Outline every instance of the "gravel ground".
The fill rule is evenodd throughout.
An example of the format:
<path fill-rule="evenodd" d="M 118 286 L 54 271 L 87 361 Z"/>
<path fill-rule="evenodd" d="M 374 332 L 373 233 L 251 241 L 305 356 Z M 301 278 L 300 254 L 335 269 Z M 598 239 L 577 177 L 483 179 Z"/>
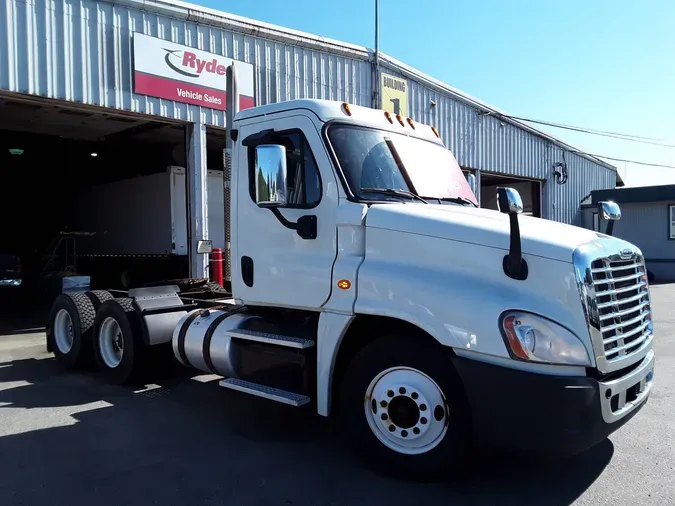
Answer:
<path fill-rule="evenodd" d="M 517 505 L 577 505 L 675 504 L 675 419 L 675 404 L 667 386 L 675 384 L 675 285 L 653 286 L 657 360 L 656 384 L 648 404 L 634 420 L 591 451 L 568 460 L 545 464 L 512 458 L 496 460 L 479 458 L 467 466 L 466 476 L 457 483 L 425 485 L 391 480 L 364 469 L 345 451 L 328 422 L 303 411 L 221 389 L 211 377 L 171 378 L 140 391 L 103 385 L 91 374 L 65 373 L 44 350 L 44 336 L 37 324 L 21 323 L 30 333 L 10 332 L 8 315 L 0 315 L 5 327 L 0 344 L 0 505 L 21 505 L 191 505 L 392 505 L 424 504 Z"/>

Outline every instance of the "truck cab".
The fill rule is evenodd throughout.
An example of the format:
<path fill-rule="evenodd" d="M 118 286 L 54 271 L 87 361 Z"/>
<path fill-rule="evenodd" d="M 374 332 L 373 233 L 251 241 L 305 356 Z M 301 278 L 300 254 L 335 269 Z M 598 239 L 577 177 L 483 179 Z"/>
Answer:
<path fill-rule="evenodd" d="M 351 443 L 377 466 L 399 476 L 431 478 L 459 468 L 472 442 L 505 445 L 539 453 L 573 455 L 601 441 L 641 410 L 652 388 L 654 363 L 652 318 L 644 258 L 636 246 L 602 233 L 524 215 L 518 193 L 506 187 L 498 190 L 499 212 L 479 208 L 472 189 L 451 152 L 444 147 L 435 128 L 382 111 L 332 101 L 300 100 L 250 108 L 235 115 L 229 134 L 232 141 L 231 194 L 229 201 L 231 297 L 204 309 L 169 287 L 137 292 L 99 304 L 89 338 L 100 351 L 109 338 L 152 346 L 171 343 L 174 355 L 182 364 L 223 376 L 220 386 L 296 406 L 308 405 L 322 416 L 335 416 Z M 102 370 L 119 383 L 131 378 L 98 358 Z M 615 204 L 604 203 L 606 218 L 617 219 L 620 212 Z M 111 334 L 111 319 L 119 323 Z"/>

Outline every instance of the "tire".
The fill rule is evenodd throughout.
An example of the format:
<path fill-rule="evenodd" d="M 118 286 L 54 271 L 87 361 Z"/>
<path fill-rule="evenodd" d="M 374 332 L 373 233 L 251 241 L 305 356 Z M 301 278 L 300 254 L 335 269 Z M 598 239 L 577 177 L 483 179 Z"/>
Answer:
<path fill-rule="evenodd" d="M 217 293 L 228 293 L 222 286 L 215 282 L 209 282 L 205 285 L 197 290 L 201 291 Z"/>
<path fill-rule="evenodd" d="M 47 328 L 47 346 L 54 354 L 58 362 L 68 369 L 77 369 L 91 361 L 92 335 L 95 316 L 95 309 L 89 298 L 82 292 L 77 293 L 61 294 L 55 299 L 49 314 Z"/>
<path fill-rule="evenodd" d="M 433 481 L 451 476 L 454 471 L 458 470 L 466 455 L 470 439 L 470 409 L 459 378 L 453 368 L 448 355 L 434 343 L 428 343 L 418 338 L 392 335 L 379 338 L 364 347 L 351 361 L 341 383 L 338 401 L 338 420 L 350 443 L 373 467 L 391 476 L 419 481 Z M 373 391 L 368 390 L 380 375 Z M 388 431 L 394 426 L 394 435 Z"/>
<path fill-rule="evenodd" d="M 208 278 L 184 278 L 180 279 L 167 280 L 164 284 L 169 285 L 177 285 L 182 293 L 183 292 L 196 291 L 208 283 Z"/>
<path fill-rule="evenodd" d="M 114 299 L 114 296 L 110 292 L 102 290 L 93 290 L 85 292 L 91 301 L 96 311 L 97 311 L 103 302 Z"/>
<path fill-rule="evenodd" d="M 141 341 L 141 332 L 140 317 L 135 309 L 131 298 L 118 298 L 103 302 L 97 312 L 94 323 L 93 336 L 93 353 L 96 364 L 107 382 L 113 384 L 132 384 L 140 381 L 144 351 Z M 118 339 L 113 342 L 113 336 Z"/>

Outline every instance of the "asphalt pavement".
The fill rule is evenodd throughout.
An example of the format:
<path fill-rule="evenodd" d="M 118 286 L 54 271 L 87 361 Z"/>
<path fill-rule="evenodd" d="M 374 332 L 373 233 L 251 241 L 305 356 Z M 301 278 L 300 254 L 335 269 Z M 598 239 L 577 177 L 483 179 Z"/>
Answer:
<path fill-rule="evenodd" d="M 673 505 L 675 501 L 675 405 L 671 388 L 675 383 L 675 285 L 653 286 L 657 362 L 654 388 L 650 400 L 638 416 L 600 445 L 571 459 L 552 462 L 533 461 L 513 456 L 476 456 L 456 483 L 425 484 L 397 481 L 368 471 L 345 449 L 332 424 L 308 412 L 219 388 L 213 376 L 169 376 L 141 390 L 104 385 L 93 373 L 75 374 L 64 372 L 45 350 L 41 322 L 0 315 L 0 505 L 42 506 L 201 505 L 251 506 L 300 505 L 530 505 Z"/>

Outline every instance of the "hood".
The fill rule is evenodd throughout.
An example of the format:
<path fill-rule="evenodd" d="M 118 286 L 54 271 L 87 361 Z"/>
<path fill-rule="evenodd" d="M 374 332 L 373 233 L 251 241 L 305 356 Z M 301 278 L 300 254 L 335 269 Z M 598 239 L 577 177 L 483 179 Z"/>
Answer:
<path fill-rule="evenodd" d="M 508 250 L 510 238 L 509 216 L 493 210 L 454 205 L 402 204 L 379 204 L 371 206 L 366 217 L 366 226 L 442 238 Z M 574 249 L 581 244 L 597 239 L 598 235 L 593 231 L 544 219 L 522 215 L 518 215 L 523 253 L 572 263 Z"/>

